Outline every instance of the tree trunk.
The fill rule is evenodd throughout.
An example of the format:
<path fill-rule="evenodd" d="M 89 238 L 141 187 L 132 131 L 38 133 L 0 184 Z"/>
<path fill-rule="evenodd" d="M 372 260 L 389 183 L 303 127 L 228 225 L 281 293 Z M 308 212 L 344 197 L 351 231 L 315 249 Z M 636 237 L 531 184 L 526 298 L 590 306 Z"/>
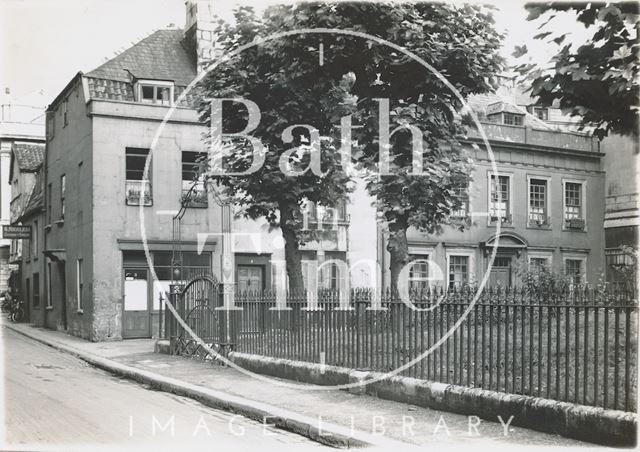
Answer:
<path fill-rule="evenodd" d="M 304 284 L 302 272 L 302 266 L 301 257 L 299 249 L 299 245 L 298 232 L 295 224 L 297 220 L 295 214 L 296 207 L 286 204 L 279 204 L 280 218 L 280 226 L 285 244 L 285 257 L 288 280 L 288 289 L 290 293 L 301 293 L 304 289 Z"/>
<path fill-rule="evenodd" d="M 409 257 L 407 237 L 407 232 L 408 226 L 406 217 L 399 218 L 393 223 L 389 225 L 389 240 L 387 245 L 387 249 L 390 253 L 390 262 L 391 290 L 396 291 L 398 287 L 398 281 L 401 270 L 409 261 Z"/>

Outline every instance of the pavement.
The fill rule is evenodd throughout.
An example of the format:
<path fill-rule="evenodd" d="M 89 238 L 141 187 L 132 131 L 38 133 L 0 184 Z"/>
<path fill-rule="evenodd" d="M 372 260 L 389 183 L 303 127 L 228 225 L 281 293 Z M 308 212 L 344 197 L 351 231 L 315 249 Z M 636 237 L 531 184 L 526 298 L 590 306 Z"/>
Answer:
<path fill-rule="evenodd" d="M 192 398 L 207 405 L 241 414 L 252 419 L 269 423 L 335 447 L 371 447 L 383 450 L 402 449 L 416 450 L 425 447 L 436 447 L 440 449 L 475 449 L 479 447 L 496 450 L 559 447 L 567 449 L 578 448 L 602 448 L 592 444 L 503 424 L 497 418 L 495 422 L 379 399 L 366 395 L 357 395 L 339 390 L 310 390 L 308 385 L 290 383 L 286 385 L 270 384 L 230 368 L 213 363 L 154 353 L 155 340 L 131 340 L 116 342 L 92 343 L 60 332 L 41 329 L 25 324 L 5 323 L 5 327 L 79 358 L 106 371 L 147 384 L 154 388 Z"/>
<path fill-rule="evenodd" d="M 228 412 L 211 409 L 191 399 L 164 392 L 153 391 L 139 384 L 98 369 L 71 355 L 62 352 L 3 327 L 1 332 L 4 348 L 6 433 L 0 447 L 4 450 L 96 450 L 102 445 L 113 450 L 211 450 L 212 439 L 219 448 L 257 451 L 272 450 L 317 450 L 323 446 L 305 437 L 282 430 L 264 426 L 260 423 Z"/>

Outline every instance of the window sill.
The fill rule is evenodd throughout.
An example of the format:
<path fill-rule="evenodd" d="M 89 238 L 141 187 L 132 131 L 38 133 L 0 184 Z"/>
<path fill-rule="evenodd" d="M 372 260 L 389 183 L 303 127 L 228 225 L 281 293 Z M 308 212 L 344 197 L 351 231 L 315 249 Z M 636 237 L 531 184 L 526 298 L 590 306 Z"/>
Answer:
<path fill-rule="evenodd" d="M 50 231 L 52 227 L 52 224 L 48 224 L 44 226 L 44 230 L 46 231 Z"/>
<path fill-rule="evenodd" d="M 84 312 L 82 309 L 77 309 L 76 312 L 76 314 L 78 314 L 82 315 Z"/>
<path fill-rule="evenodd" d="M 51 311 L 55 308 L 52 306 L 47 306 L 46 305 L 45 310 L 50 311 Z"/>
<path fill-rule="evenodd" d="M 56 221 L 55 220 L 55 224 L 59 227 L 63 226 L 65 221 L 64 218 L 62 218 L 60 219 Z"/>
<path fill-rule="evenodd" d="M 127 206 L 136 207 L 140 207 L 141 205 L 144 207 L 151 207 L 153 206 L 153 202 L 151 201 L 147 203 L 141 204 L 138 202 L 125 201 L 125 203 Z"/>
<path fill-rule="evenodd" d="M 541 230 L 545 230 L 548 231 L 552 230 L 552 226 L 550 225 L 543 225 L 531 224 L 527 224 L 527 229 Z"/>
<path fill-rule="evenodd" d="M 501 223 L 500 226 L 501 228 L 508 229 L 515 229 L 515 225 L 514 227 L 513 223 Z M 498 223 L 494 222 L 488 223 L 487 227 L 492 227 L 494 228 L 498 226 Z"/>
<path fill-rule="evenodd" d="M 582 229 L 572 228 L 563 227 L 562 230 L 564 232 L 570 232 L 583 233 L 587 233 L 587 229 L 585 228 Z"/>

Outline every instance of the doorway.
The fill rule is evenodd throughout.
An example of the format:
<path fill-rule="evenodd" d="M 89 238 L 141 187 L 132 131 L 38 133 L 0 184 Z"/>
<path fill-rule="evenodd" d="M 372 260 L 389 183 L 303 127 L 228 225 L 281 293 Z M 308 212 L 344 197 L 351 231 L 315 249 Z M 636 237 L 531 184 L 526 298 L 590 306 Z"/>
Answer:
<path fill-rule="evenodd" d="M 496 256 L 490 272 L 489 285 L 493 288 L 497 287 L 506 288 L 511 286 L 512 282 L 512 256 Z"/>
<path fill-rule="evenodd" d="M 237 271 L 238 275 L 237 277 L 238 281 L 237 286 L 240 293 L 248 292 L 257 293 L 261 293 L 264 289 L 264 267 L 260 265 L 237 265 Z"/>
<path fill-rule="evenodd" d="M 123 329 L 123 338 L 143 338 L 150 337 L 150 314 L 148 282 L 148 270 L 145 268 L 126 268 L 124 278 Z"/>

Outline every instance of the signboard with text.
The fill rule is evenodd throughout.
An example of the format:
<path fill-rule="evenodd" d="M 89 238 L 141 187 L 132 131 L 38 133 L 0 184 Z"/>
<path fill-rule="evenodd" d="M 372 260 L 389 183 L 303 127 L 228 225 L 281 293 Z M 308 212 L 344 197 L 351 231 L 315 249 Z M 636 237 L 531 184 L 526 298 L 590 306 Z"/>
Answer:
<path fill-rule="evenodd" d="M 2 238 L 7 239 L 31 239 L 31 226 L 22 226 L 24 225 L 17 226 L 7 225 L 3 225 L 2 230 Z"/>

